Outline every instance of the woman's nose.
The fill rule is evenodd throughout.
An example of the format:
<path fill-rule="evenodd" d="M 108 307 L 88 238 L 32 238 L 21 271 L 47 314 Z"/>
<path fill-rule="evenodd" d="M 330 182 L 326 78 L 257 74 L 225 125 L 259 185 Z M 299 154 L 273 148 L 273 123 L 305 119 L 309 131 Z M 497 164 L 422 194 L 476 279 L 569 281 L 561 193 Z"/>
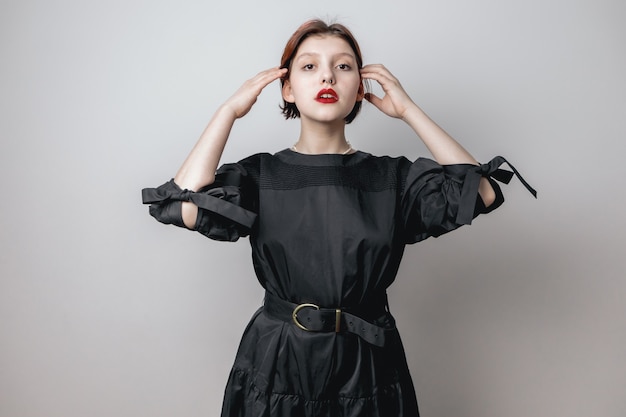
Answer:
<path fill-rule="evenodd" d="M 321 75 L 321 80 L 322 84 L 326 83 L 330 85 L 334 84 L 335 79 L 334 78 L 332 69 L 328 68 L 325 68 Z"/>

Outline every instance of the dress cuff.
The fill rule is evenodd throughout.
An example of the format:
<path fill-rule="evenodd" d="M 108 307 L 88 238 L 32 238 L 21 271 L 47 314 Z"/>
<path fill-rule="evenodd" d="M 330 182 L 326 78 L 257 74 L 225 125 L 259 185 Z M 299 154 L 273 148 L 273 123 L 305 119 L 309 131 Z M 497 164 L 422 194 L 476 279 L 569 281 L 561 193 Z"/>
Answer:
<path fill-rule="evenodd" d="M 513 165 L 511 165 L 503 156 L 496 156 L 490 162 L 474 167 L 467 171 L 461 192 L 460 202 L 461 202 L 457 215 L 456 222 L 461 225 L 466 224 L 471 224 L 474 217 L 474 213 L 480 180 L 483 176 L 489 178 L 491 183 L 496 180 L 507 185 L 515 174 L 529 192 L 537 199 L 537 192 L 526 182 Z M 512 170 L 512 172 L 498 168 L 505 162 Z M 504 199 L 501 198 L 497 205 L 501 204 Z M 491 207 L 486 208 L 489 212 Z"/>
<path fill-rule="evenodd" d="M 142 196 L 143 204 L 161 204 L 178 201 L 188 201 L 193 203 L 200 208 L 219 215 L 243 226 L 247 228 L 251 228 L 256 220 L 256 214 L 233 203 L 232 200 L 238 201 L 240 196 L 236 187 L 226 186 L 206 189 L 200 192 L 195 192 L 185 189 L 180 189 L 173 179 L 157 188 L 146 188 L 142 190 Z"/>

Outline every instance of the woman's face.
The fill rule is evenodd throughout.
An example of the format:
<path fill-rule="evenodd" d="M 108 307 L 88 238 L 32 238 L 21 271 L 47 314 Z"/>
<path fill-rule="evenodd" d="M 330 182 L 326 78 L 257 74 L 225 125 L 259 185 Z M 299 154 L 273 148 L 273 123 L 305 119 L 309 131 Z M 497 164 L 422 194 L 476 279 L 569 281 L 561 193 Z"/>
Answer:
<path fill-rule="evenodd" d="M 354 51 L 344 39 L 335 36 L 323 35 L 309 37 L 301 43 L 291 63 L 289 79 L 285 81 L 282 92 L 284 99 L 288 102 L 295 103 L 303 120 L 308 119 L 320 122 L 332 122 L 344 119 L 352 110 L 357 100 L 362 100 L 364 91 L 361 81 L 360 73 Z"/>

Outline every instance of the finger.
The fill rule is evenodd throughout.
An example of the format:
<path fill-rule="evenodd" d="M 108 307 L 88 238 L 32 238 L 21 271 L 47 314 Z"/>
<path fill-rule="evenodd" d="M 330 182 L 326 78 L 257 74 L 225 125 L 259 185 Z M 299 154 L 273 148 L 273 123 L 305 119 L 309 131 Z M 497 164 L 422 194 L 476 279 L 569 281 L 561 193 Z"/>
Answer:
<path fill-rule="evenodd" d="M 271 72 L 271 81 L 273 81 L 277 79 L 281 79 L 282 78 L 287 74 L 288 70 L 287 68 L 278 68 Z"/>
<path fill-rule="evenodd" d="M 367 64 L 362 67 L 362 69 L 374 71 L 386 70 L 386 68 L 384 65 L 380 64 Z"/>
<path fill-rule="evenodd" d="M 383 83 L 389 81 L 394 83 L 398 83 L 398 81 L 383 65 L 377 64 L 371 64 L 364 66 L 361 70 L 361 75 L 362 77 L 375 80 L 382 84 Z"/>
<path fill-rule="evenodd" d="M 251 79 L 254 81 L 264 81 L 269 79 L 271 80 L 276 79 L 280 77 L 286 73 L 287 69 L 284 69 L 276 67 L 263 71 L 259 72 L 259 73 Z"/>
<path fill-rule="evenodd" d="M 371 103 L 376 107 L 380 109 L 382 104 L 382 99 L 376 95 L 372 93 L 367 93 L 364 98 Z"/>
<path fill-rule="evenodd" d="M 287 73 L 288 72 L 288 68 L 275 67 L 262 72 L 271 76 L 281 76 Z"/>
<path fill-rule="evenodd" d="M 260 73 L 252 79 L 252 82 L 262 89 L 274 81 L 283 77 L 286 73 L 288 69 L 282 68 L 273 68 L 268 70 L 267 70 Z"/>
<path fill-rule="evenodd" d="M 393 77 L 391 73 L 384 65 L 378 64 L 370 64 L 363 66 L 361 70 L 362 72 L 373 73 L 377 73 L 388 77 L 393 78 Z"/>
<path fill-rule="evenodd" d="M 363 78 L 370 79 L 374 80 L 382 84 L 386 82 L 393 81 L 393 80 L 389 75 L 379 71 L 366 70 L 362 70 L 361 75 Z"/>

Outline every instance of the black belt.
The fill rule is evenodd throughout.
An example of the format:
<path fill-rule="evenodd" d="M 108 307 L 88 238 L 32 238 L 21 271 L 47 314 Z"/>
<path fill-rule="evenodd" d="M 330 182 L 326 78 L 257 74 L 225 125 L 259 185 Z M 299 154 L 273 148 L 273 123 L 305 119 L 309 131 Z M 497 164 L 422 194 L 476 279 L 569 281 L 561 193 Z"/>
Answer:
<path fill-rule="evenodd" d="M 369 343 L 381 347 L 385 345 L 386 336 L 395 331 L 395 325 L 391 316 L 389 319 L 391 323 L 387 328 L 371 323 L 352 313 L 352 309 L 330 308 L 322 308 L 312 303 L 297 304 L 284 300 L 272 294 L 266 292 L 263 311 L 270 316 L 285 321 L 291 321 L 302 330 L 314 332 L 349 332 L 357 335 Z M 385 296 L 385 301 L 359 307 L 360 310 L 373 317 L 380 316 L 387 313 Z"/>

